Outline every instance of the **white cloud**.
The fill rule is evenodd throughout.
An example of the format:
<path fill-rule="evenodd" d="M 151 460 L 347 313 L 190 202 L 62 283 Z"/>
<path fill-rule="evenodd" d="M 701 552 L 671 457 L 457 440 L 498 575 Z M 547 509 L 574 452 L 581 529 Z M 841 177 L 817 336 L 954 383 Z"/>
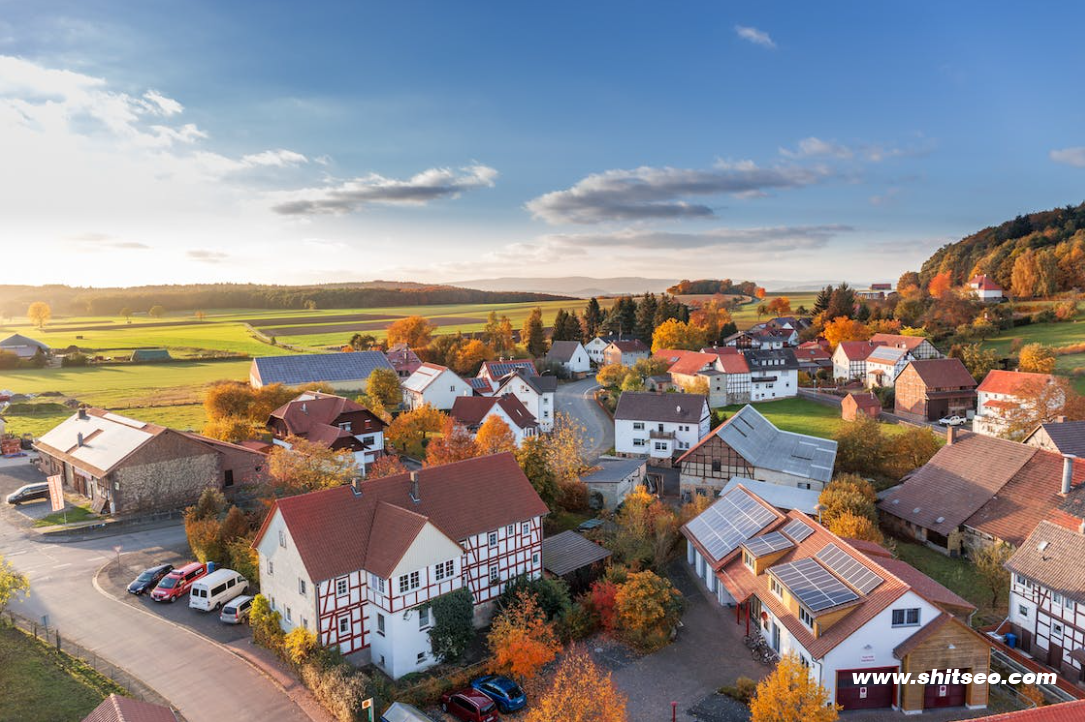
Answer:
<path fill-rule="evenodd" d="M 749 26 L 735 25 L 734 30 L 738 37 L 757 45 L 768 48 L 776 49 L 776 44 L 769 35 L 768 33 Z"/>
<path fill-rule="evenodd" d="M 169 117 L 183 112 L 184 108 L 182 104 L 175 100 L 167 97 L 154 90 L 149 90 L 143 94 L 143 98 L 149 103 L 148 110 L 155 114 Z"/>
<path fill-rule="evenodd" d="M 814 137 L 809 137 L 799 141 L 797 150 L 792 150 L 780 147 L 780 154 L 786 157 L 795 158 L 828 157 L 843 159 L 853 158 L 854 151 L 850 148 L 834 141 L 827 141 Z"/>
<path fill-rule="evenodd" d="M 1085 146 L 1062 148 L 1050 151 L 1049 156 L 1052 161 L 1076 167 L 1085 167 Z"/>
<path fill-rule="evenodd" d="M 837 236 L 855 230 L 848 225 L 834 224 L 815 226 L 783 226 L 740 228 L 723 227 L 697 232 L 686 232 L 633 228 L 601 233 L 555 234 L 544 236 L 542 240 L 556 251 L 564 252 L 564 249 L 609 249 L 618 248 L 651 250 L 716 248 L 734 250 L 755 250 L 759 252 L 773 252 L 821 249 Z"/>
<path fill-rule="evenodd" d="M 308 159 L 300 153 L 283 149 L 267 150 L 260 153 L 246 155 L 241 158 L 241 164 L 251 167 L 263 166 L 268 167 L 287 167 L 307 163 Z"/>

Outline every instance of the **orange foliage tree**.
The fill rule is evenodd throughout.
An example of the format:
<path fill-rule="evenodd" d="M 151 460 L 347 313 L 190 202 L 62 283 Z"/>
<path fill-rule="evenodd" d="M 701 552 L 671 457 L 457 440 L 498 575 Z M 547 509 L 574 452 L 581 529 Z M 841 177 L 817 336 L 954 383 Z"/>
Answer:
<path fill-rule="evenodd" d="M 835 722 L 838 718 L 839 705 L 831 704 L 830 693 L 812 677 L 809 670 L 803 666 L 795 653 L 789 653 L 782 658 L 774 671 L 757 685 L 756 693 L 750 703 L 751 722 L 794 722 L 799 719 L 805 722 Z"/>
<path fill-rule="evenodd" d="M 406 473 L 408 470 L 396 455 L 390 454 L 381 457 L 366 467 L 366 479 L 372 479 L 381 478 Z"/>
<path fill-rule="evenodd" d="M 776 316 L 784 316 L 791 313 L 790 299 L 785 296 L 780 296 L 774 298 L 768 302 L 767 309 L 770 313 Z"/>
<path fill-rule="evenodd" d="M 493 622 L 487 641 L 492 654 L 494 671 L 506 673 L 521 680 L 530 679 L 544 666 L 553 660 L 561 649 L 561 645 L 553 628 L 546 620 L 545 614 L 539 606 L 536 597 L 525 590 L 519 590 L 512 604 Z"/>
<path fill-rule="evenodd" d="M 827 323 L 823 330 L 823 337 L 829 341 L 831 348 L 835 349 L 842 341 L 867 340 L 872 336 L 869 328 L 859 321 L 844 316 L 840 316 Z"/>
<path fill-rule="evenodd" d="M 882 544 L 884 539 L 876 524 L 867 517 L 858 515 L 850 511 L 843 511 L 834 517 L 827 525 L 828 529 L 837 536 L 868 541 L 878 544 Z"/>
<path fill-rule="evenodd" d="M 650 571 L 631 573 L 626 582 L 620 586 L 615 596 L 615 609 L 623 638 L 634 647 L 647 651 L 655 650 L 667 644 L 672 630 L 681 616 L 682 606 L 681 595 L 668 580 Z"/>
<path fill-rule="evenodd" d="M 535 698 L 524 717 L 524 722 L 552 722 L 557 719 L 566 722 L 629 722 L 626 710 L 627 698 L 616 687 L 609 672 L 605 672 L 598 667 L 582 647 L 573 647 L 562 659 L 544 691 Z"/>
<path fill-rule="evenodd" d="M 755 294 L 758 299 L 763 299 L 766 295 L 766 289 L 762 287 L 756 287 Z"/>
<path fill-rule="evenodd" d="M 469 431 L 449 416 L 443 426 L 441 436 L 431 441 L 427 447 L 426 454 L 426 466 L 437 466 L 473 458 L 478 456 L 478 448 Z"/>
<path fill-rule="evenodd" d="M 477 373 L 483 362 L 494 359 L 497 355 L 492 347 L 477 339 L 471 339 L 464 344 L 457 351 L 452 361 L 452 369 L 460 374 L 471 375 Z"/>
<path fill-rule="evenodd" d="M 676 319 L 669 319 L 658 326 L 653 334 L 652 343 L 652 352 L 665 348 L 674 349 L 696 350 L 706 345 L 707 335 L 705 330 L 693 324 L 680 321 Z"/>
<path fill-rule="evenodd" d="M 475 441 L 480 455 L 485 455 L 515 451 L 516 447 L 515 436 L 506 422 L 496 415 L 490 415 L 482 424 L 477 432 Z"/>
<path fill-rule="evenodd" d="M 395 321 L 387 327 L 387 342 L 390 346 L 400 343 L 405 343 L 411 348 L 422 348 L 428 345 L 437 327 L 422 316 L 413 315 Z"/>
<path fill-rule="evenodd" d="M 941 298 L 948 294 L 952 287 L 952 279 L 950 271 L 944 271 L 934 276 L 929 283 L 928 290 L 930 294 L 933 298 Z"/>
<path fill-rule="evenodd" d="M 394 419 L 385 432 L 388 442 L 401 452 L 413 456 L 420 456 L 424 453 L 425 439 L 427 434 L 441 431 L 449 417 L 428 403 L 409 412 L 401 414 Z"/>

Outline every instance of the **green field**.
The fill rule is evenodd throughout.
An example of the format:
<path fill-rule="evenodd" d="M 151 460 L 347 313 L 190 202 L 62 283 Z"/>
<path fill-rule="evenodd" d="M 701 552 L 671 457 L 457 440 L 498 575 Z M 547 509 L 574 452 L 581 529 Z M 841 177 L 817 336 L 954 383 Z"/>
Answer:
<path fill-rule="evenodd" d="M 817 296 L 817 292 L 800 292 L 796 293 L 768 293 L 763 301 L 755 301 L 741 306 L 732 313 L 732 318 L 740 330 L 751 327 L 760 321 L 764 321 L 774 317 L 771 315 L 763 316 L 759 319 L 756 310 L 761 303 L 769 303 L 774 297 L 785 296 L 789 299 L 793 313 L 800 306 L 805 306 L 808 310 L 812 308 Z"/>
<path fill-rule="evenodd" d="M 1013 339 L 1020 339 L 1024 344 L 1039 343 L 1054 347 L 1085 343 L 1085 314 L 1079 314 L 1076 320 L 1070 322 L 1035 324 L 1009 329 L 985 341 L 984 347 L 996 349 L 1002 356 L 1009 356 Z M 1085 353 L 1058 356 L 1056 362 L 1056 373 L 1070 376 L 1075 369 L 1085 368 Z M 1080 375 L 1073 378 L 1073 382 L 1079 393 L 1085 394 L 1085 375 Z"/>
<path fill-rule="evenodd" d="M 839 407 L 832 407 L 802 398 L 795 397 L 772 401 L 759 402 L 753 405 L 757 411 L 782 430 L 823 438 L 830 439 L 847 423 L 841 419 Z M 902 433 L 907 427 L 894 424 L 882 424 L 882 430 L 889 434 Z M 745 405 L 740 404 L 722 408 L 729 418 Z"/>
<path fill-rule="evenodd" d="M 978 610 L 976 623 L 994 623 L 1002 620 L 1006 612 L 1006 595 L 1001 593 L 995 606 L 991 604 L 991 592 L 977 571 L 975 566 L 964 559 L 948 557 L 925 546 L 897 539 L 895 543 L 898 558 L 914 567 L 976 606 Z"/>

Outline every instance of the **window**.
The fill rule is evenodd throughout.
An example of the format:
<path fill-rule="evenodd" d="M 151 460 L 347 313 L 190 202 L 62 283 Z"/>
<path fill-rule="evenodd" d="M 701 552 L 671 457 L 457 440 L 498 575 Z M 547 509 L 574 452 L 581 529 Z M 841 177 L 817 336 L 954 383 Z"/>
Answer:
<path fill-rule="evenodd" d="M 377 613 L 377 633 L 382 636 L 385 636 L 385 619 L 383 614 Z"/>
<path fill-rule="evenodd" d="M 456 393 L 456 388 L 454 384 L 450 385 L 450 392 Z"/>
<path fill-rule="evenodd" d="M 633 425 L 633 429 L 636 430 L 644 430 L 645 426 L 646 425 L 642 422 L 634 422 Z"/>
<path fill-rule="evenodd" d="M 1074 601 L 1068 598 L 1064 598 L 1064 610 L 1070 613 L 1074 613 L 1076 606 Z"/>
<path fill-rule="evenodd" d="M 347 616 L 342 616 L 338 618 L 338 630 L 340 635 L 348 634 L 350 631 L 350 618 Z"/>
<path fill-rule="evenodd" d="M 812 488 L 810 483 L 808 482 L 801 482 L 797 484 L 797 488 L 810 490 Z"/>
<path fill-rule="evenodd" d="M 417 664 L 421 664 L 425 662 L 426 656 L 425 652 L 419 652 L 416 660 Z"/>
<path fill-rule="evenodd" d="M 399 590 L 400 594 L 417 589 L 420 584 L 420 579 L 418 570 L 401 576 L 399 578 Z"/>
<path fill-rule="evenodd" d="M 920 608 L 908 608 L 906 609 L 896 609 L 892 610 L 892 627 L 909 626 L 918 626 L 920 623 Z"/>
<path fill-rule="evenodd" d="M 743 561 L 746 566 L 751 569 L 755 569 L 755 561 L 753 557 L 749 552 L 744 550 L 743 553 Z"/>
<path fill-rule="evenodd" d="M 233 470 L 227 469 L 224 473 L 224 487 L 232 487 L 234 484 L 234 479 Z"/>
<path fill-rule="evenodd" d="M 641 438 L 634 438 L 633 441 L 633 446 L 644 446 L 645 444 L 645 440 Z"/>
<path fill-rule="evenodd" d="M 496 566 L 491 566 L 489 570 L 489 577 L 491 585 L 496 584 L 500 582 L 500 569 Z"/>
<path fill-rule="evenodd" d="M 722 464 L 721 460 L 713 459 L 711 465 L 712 472 L 717 473 L 722 470 Z"/>
<path fill-rule="evenodd" d="M 269 576 L 274 575 L 274 569 L 273 560 L 269 559 L 267 561 L 267 572 Z"/>
<path fill-rule="evenodd" d="M 336 595 L 341 596 L 348 594 L 348 580 L 345 578 L 336 580 Z"/>
<path fill-rule="evenodd" d="M 524 522 L 521 526 L 521 533 L 524 535 L 528 535 L 530 532 L 530 523 Z"/>
<path fill-rule="evenodd" d="M 419 628 L 423 630 L 430 626 L 430 613 L 428 607 L 423 607 L 419 609 Z"/>
<path fill-rule="evenodd" d="M 298 578 L 298 593 L 302 596 L 306 596 L 306 591 L 307 587 L 306 583 L 304 579 Z"/>
<path fill-rule="evenodd" d="M 292 611 L 290 606 L 286 606 L 286 619 L 288 622 L 292 622 Z"/>
<path fill-rule="evenodd" d="M 512 536 L 515 532 L 515 525 L 508 525 L 506 528 L 506 536 Z"/>
<path fill-rule="evenodd" d="M 532 557 L 532 563 L 536 565 L 539 563 L 539 555 L 538 553 L 534 553 Z"/>
<path fill-rule="evenodd" d="M 351 430 L 351 426 L 350 422 L 342 422 L 338 424 L 338 428 L 342 430 L 345 430 L 349 432 Z"/>
<path fill-rule="evenodd" d="M 498 542 L 498 536 L 496 532 L 490 532 L 488 539 L 488 543 L 490 547 L 496 547 Z"/>
<path fill-rule="evenodd" d="M 1027 618 L 1029 614 L 1029 608 L 1024 605 L 1019 605 L 1018 612 L 1019 616 L 1023 618 Z"/>
<path fill-rule="evenodd" d="M 284 530 L 279 530 L 279 535 L 278 533 L 280 547 L 286 548 L 286 536 Z"/>
<path fill-rule="evenodd" d="M 309 625 L 308 624 L 308 619 L 305 617 L 301 617 L 301 626 L 304 628 L 308 629 Z"/>
<path fill-rule="evenodd" d="M 385 594 L 385 580 L 376 576 L 372 574 L 370 576 L 370 586 L 377 589 L 381 594 Z"/>
<path fill-rule="evenodd" d="M 813 616 L 805 608 L 800 606 L 800 618 L 803 623 L 808 627 L 812 629 L 814 622 Z"/>
<path fill-rule="evenodd" d="M 770 580 L 770 587 L 772 592 L 777 596 L 783 598 L 782 588 L 778 581 L 774 578 Z"/>
<path fill-rule="evenodd" d="M 1059 623 L 1053 623 L 1051 629 L 1053 637 L 1062 637 L 1064 632 L 1063 625 Z"/>
<path fill-rule="evenodd" d="M 1052 592 L 1052 599 L 1054 604 L 1062 605 L 1063 601 L 1063 598 L 1061 594 L 1057 592 Z"/>
<path fill-rule="evenodd" d="M 449 560 L 449 561 L 438 563 L 435 568 L 435 581 L 441 581 L 447 578 L 452 578 L 454 575 L 454 560 Z"/>

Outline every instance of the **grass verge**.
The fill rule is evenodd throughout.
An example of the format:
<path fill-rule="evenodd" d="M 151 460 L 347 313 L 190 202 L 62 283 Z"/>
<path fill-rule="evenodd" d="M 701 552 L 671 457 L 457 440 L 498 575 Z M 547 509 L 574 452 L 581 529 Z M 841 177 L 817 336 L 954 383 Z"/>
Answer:
<path fill-rule="evenodd" d="M 927 547 L 897 539 L 896 544 L 897 556 L 901 559 L 973 604 L 978 608 L 977 616 L 982 622 L 991 623 L 1001 620 L 1007 612 L 1007 602 L 1004 595 L 999 595 L 997 604 L 991 605 L 991 591 L 973 565 L 964 559 L 948 557 Z"/>
<path fill-rule="evenodd" d="M 35 527 L 42 527 L 74 523 L 90 520 L 98 517 L 89 508 L 81 506 L 75 506 L 64 511 L 53 513 L 36 520 L 33 525 Z"/>

